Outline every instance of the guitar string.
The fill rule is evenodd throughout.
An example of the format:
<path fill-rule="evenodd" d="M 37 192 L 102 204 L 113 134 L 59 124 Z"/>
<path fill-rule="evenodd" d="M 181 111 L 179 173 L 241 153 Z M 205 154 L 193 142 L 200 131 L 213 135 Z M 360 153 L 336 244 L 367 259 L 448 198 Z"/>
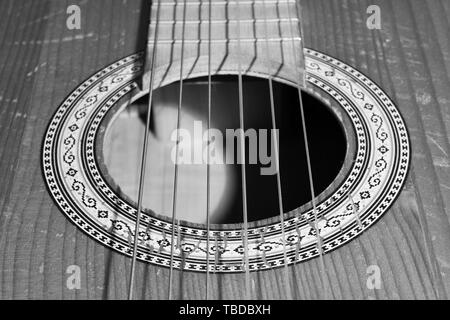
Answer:
<path fill-rule="evenodd" d="M 212 21 L 212 5 L 211 0 L 209 0 L 208 17 L 208 83 L 208 108 L 207 131 L 208 135 L 207 140 L 207 177 L 206 186 L 207 190 L 206 217 L 207 230 L 206 243 L 206 288 L 205 297 L 207 301 L 209 297 L 209 277 L 210 259 L 209 255 L 210 245 L 210 148 L 210 143 L 211 135 L 210 137 L 211 119 L 212 95 L 211 72 L 211 37 L 212 27 L 211 29 Z"/>
<path fill-rule="evenodd" d="M 303 74 L 299 70 L 299 78 L 297 82 L 297 89 L 298 93 L 302 127 L 303 127 L 303 133 L 308 173 L 308 177 L 311 196 L 312 200 L 311 200 L 313 209 L 314 219 L 314 227 L 316 235 L 319 255 L 319 260 L 322 286 L 322 292 L 324 299 L 327 299 L 328 293 L 326 281 L 325 267 L 322 249 L 322 243 L 318 223 L 316 203 L 313 177 L 309 147 L 308 136 L 306 127 L 306 123 L 302 98 L 302 94 L 301 87 L 306 88 L 307 83 L 306 80 L 306 67 L 304 64 L 303 68 Z M 301 10 L 300 5 L 297 0 L 295 4 L 298 17 L 298 21 L 297 25 L 300 36 L 300 41 L 304 42 L 303 33 L 303 29 L 301 25 Z M 295 52 L 295 40 L 292 38 L 292 45 L 295 67 L 300 67 Z M 304 53 L 300 45 L 300 56 L 302 57 L 303 63 L 305 63 Z M 294 35 L 292 27 L 292 23 L 289 24 L 291 36 L 293 37 Z M 291 14 L 289 9 L 288 11 L 288 18 L 291 22 Z"/>
<path fill-rule="evenodd" d="M 177 245 L 180 249 L 180 243 L 178 243 L 181 239 L 179 235 L 179 225 L 175 228 L 177 206 L 178 176 L 179 167 L 178 164 L 178 157 L 180 138 L 180 132 L 181 112 L 183 97 L 183 77 L 184 61 L 185 27 L 187 5 L 186 4 L 186 0 L 183 0 L 183 12 L 182 35 L 181 49 L 180 64 L 180 73 L 179 98 L 177 114 L 177 136 L 175 148 L 175 160 L 173 193 L 172 204 L 172 221 L 171 244 L 170 259 L 169 282 L 169 287 L 168 300 L 172 300 L 173 274 L 174 252 L 174 247 L 175 229 L 177 230 L 178 239 L 177 241 Z"/>
<path fill-rule="evenodd" d="M 248 252 L 248 227 L 247 206 L 246 185 L 245 162 L 245 138 L 241 133 L 241 155 L 243 159 L 241 168 L 242 178 L 243 209 L 244 221 L 244 246 L 246 297 L 248 299 L 250 295 L 250 288 Z M 147 155 L 144 151 L 141 162 L 141 169 L 138 202 L 138 212 L 136 224 L 135 240 L 135 244 L 133 252 L 132 269 L 130 277 L 130 286 L 129 299 L 132 299 L 135 266 L 137 250 L 137 242 L 140 218 L 142 207 L 142 198 L 145 173 L 145 166 Z M 175 166 L 172 221 L 171 262 L 170 262 L 169 285 L 169 301 L 172 296 L 173 260 L 176 211 L 176 202 L 178 171 L 178 162 L 176 158 Z M 184 1 L 182 34 L 181 55 L 180 82 L 180 91 L 177 120 L 177 131 L 176 156 L 178 156 L 180 118 L 183 90 L 183 65 L 186 4 L 186 0 Z M 314 187 L 312 179 L 311 164 L 307 138 L 301 93 L 300 87 L 298 85 L 300 105 L 302 118 L 306 152 L 307 156 L 308 170 L 317 235 L 317 215 L 315 206 Z M 243 100 L 242 72 L 241 55 L 240 26 L 240 16 L 237 21 L 238 27 L 238 67 L 240 128 L 244 129 Z M 210 59 L 211 29 L 211 0 L 210 1 L 209 17 L 208 70 L 208 129 L 210 125 L 211 89 Z M 153 97 L 153 78 L 154 74 L 152 71 L 151 76 L 149 98 L 149 110 L 147 116 L 146 128 L 149 124 L 152 95 Z M 273 93 L 272 78 L 270 77 L 269 81 L 271 100 L 272 121 L 275 129 L 273 98 Z M 209 187 L 208 185 L 207 198 L 207 245 L 209 248 Z M 159 20 L 159 9 L 160 3 L 158 0 L 157 15 L 157 21 L 155 29 L 155 37 L 154 46 L 156 49 Z M 148 130 L 146 130 L 144 137 L 144 150 L 146 151 L 148 147 Z M 278 156 L 276 156 L 277 170 L 277 184 L 280 189 L 280 183 L 278 165 Z M 157 49 L 153 50 L 152 66 L 151 70 L 153 71 L 154 63 Z M 280 196 L 280 190 L 278 190 L 280 208 L 282 208 L 282 200 Z M 285 248 L 284 250 L 285 267 L 287 259 Z M 209 185 L 209 165 L 208 167 L 207 181 Z M 296 61 L 295 48 L 293 43 L 294 57 Z M 321 250 L 319 250 L 321 260 L 323 259 Z M 209 255 L 207 255 L 207 264 L 209 264 Z M 292 27 L 290 24 L 291 34 L 293 37 Z M 318 236 L 319 247 L 320 245 L 320 236 Z M 307 82 L 303 79 L 303 86 Z M 282 222 L 282 230 L 285 226 Z M 208 133 L 208 143 L 210 138 Z M 284 282 L 288 285 L 288 280 Z M 267 25 L 266 28 L 266 37 L 267 35 Z M 323 271 L 323 262 L 321 265 Z M 288 11 L 290 20 L 290 12 Z M 322 278 L 323 287 L 324 282 Z"/>
<path fill-rule="evenodd" d="M 284 218 L 284 209 L 282 196 L 281 177 L 279 162 L 279 154 L 278 133 L 276 125 L 275 104 L 274 100 L 273 87 L 273 77 L 271 73 L 270 67 L 268 64 L 268 81 L 270 98 L 270 102 L 272 123 L 272 127 L 275 133 L 275 136 L 272 143 L 274 144 L 275 156 L 276 169 L 277 187 L 279 210 L 283 245 L 283 253 L 284 265 L 283 269 L 284 281 L 286 293 L 286 298 L 288 299 L 292 297 L 292 293 L 289 279 L 288 266 L 288 261 L 286 249 L 285 233 Z M 269 41 L 267 17 L 267 12 L 266 0 L 263 0 L 264 24 L 265 37 L 266 41 L 266 53 L 269 54 Z M 267 58 L 267 63 L 269 60 Z"/>
<path fill-rule="evenodd" d="M 151 60 L 150 73 L 149 94 L 147 114 L 142 151 L 139 176 L 138 197 L 138 202 L 136 222 L 134 237 L 134 242 L 129 283 L 128 299 L 133 301 L 134 288 L 137 251 L 138 246 L 139 232 L 141 216 L 143 195 L 145 181 L 145 172 L 147 160 L 147 156 L 149 133 L 150 119 L 153 100 L 153 92 L 155 72 L 155 67 L 157 55 L 157 50 L 159 31 L 160 9 L 160 0 L 158 0 L 157 4 L 155 34 L 154 38 L 152 55 Z"/>
<path fill-rule="evenodd" d="M 243 208 L 243 212 L 244 228 L 243 232 L 244 256 L 245 282 L 245 299 L 250 300 L 250 278 L 249 267 L 248 244 L 248 225 L 247 202 L 246 177 L 246 168 L 245 137 L 243 132 L 244 128 L 244 107 L 243 94 L 242 73 L 241 50 L 241 27 L 240 22 L 241 18 L 240 14 L 240 10 L 237 10 L 238 14 L 237 21 L 237 39 L 238 71 L 239 102 L 239 117 L 241 133 L 240 135 L 241 161 L 241 180 Z M 237 9 L 241 8 L 239 2 L 237 2 Z"/>

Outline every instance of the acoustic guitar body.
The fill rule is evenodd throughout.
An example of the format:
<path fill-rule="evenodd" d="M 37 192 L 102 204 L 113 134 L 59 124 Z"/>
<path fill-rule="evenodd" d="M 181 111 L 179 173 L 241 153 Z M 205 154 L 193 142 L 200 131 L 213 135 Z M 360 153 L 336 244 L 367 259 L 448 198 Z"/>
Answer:
<path fill-rule="evenodd" d="M 240 219 L 226 223 L 212 222 L 207 246 L 205 215 L 206 165 L 192 170 L 181 167 L 177 225 L 172 224 L 173 184 L 173 163 L 158 155 L 171 153 L 156 141 L 168 122 L 173 126 L 175 107 L 165 119 L 163 104 L 153 106 L 148 165 L 148 197 L 144 201 L 134 282 L 134 299 L 168 299 L 187 299 L 447 299 L 450 292 L 450 157 L 449 129 L 450 125 L 450 51 L 449 30 L 450 2 L 445 0 L 358 1 L 292 0 L 212 1 L 211 46 L 208 52 L 209 1 L 149 1 L 140 0 L 60 1 L 1 1 L 0 5 L 0 234 L 0 299 L 127 299 L 130 284 L 139 175 L 138 166 L 143 139 L 132 140 L 145 132 L 144 119 L 126 111 L 129 105 L 147 101 L 150 87 L 161 101 L 166 88 L 172 104 L 177 104 L 181 77 L 188 98 L 192 83 L 211 74 L 225 88 L 236 86 L 221 114 L 238 114 L 238 75 L 245 77 L 244 89 L 256 97 L 260 92 L 249 89 L 252 79 L 258 79 L 263 101 L 269 99 L 269 79 L 277 87 L 288 86 L 295 93 L 301 87 L 305 101 L 320 101 L 341 125 L 345 143 L 342 162 L 330 183 L 318 190 L 315 201 L 295 201 L 295 192 L 309 185 L 299 179 L 288 186 L 294 205 L 284 211 L 283 221 L 276 212 L 245 224 Z M 80 7 L 81 28 L 69 28 L 71 4 Z M 217 198 L 222 187 L 241 191 L 239 174 L 235 185 L 211 183 Z M 326 139 L 314 147 L 324 159 L 332 156 Z M 370 18 L 379 8 L 380 28 L 370 28 Z M 249 202 L 264 201 L 266 194 L 249 193 Z M 182 217 L 190 210 L 202 213 L 190 221 Z M 327 125 L 319 119 L 307 131 Z M 260 115 L 246 113 L 248 124 Z M 223 207 L 223 202 L 212 200 L 212 206 Z M 298 159 L 298 166 L 306 166 L 306 159 Z M 302 128 L 300 113 L 297 119 L 298 128 Z M 280 171 L 285 181 L 290 173 Z M 236 200 L 242 210 L 241 194 Z M 322 238 L 315 237 L 319 226 Z M 211 178 L 222 176 L 218 170 Z"/>

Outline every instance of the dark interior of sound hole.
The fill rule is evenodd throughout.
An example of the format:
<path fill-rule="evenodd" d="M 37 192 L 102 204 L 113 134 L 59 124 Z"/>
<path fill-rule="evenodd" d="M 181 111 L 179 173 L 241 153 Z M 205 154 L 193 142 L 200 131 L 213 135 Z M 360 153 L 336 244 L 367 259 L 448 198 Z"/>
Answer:
<path fill-rule="evenodd" d="M 311 197 L 297 88 L 274 81 L 273 88 L 276 120 L 279 131 L 279 148 L 281 187 L 284 212 L 288 212 L 310 201 Z M 315 194 L 320 194 L 333 182 L 341 169 L 346 153 L 346 139 L 342 125 L 331 110 L 318 99 L 303 91 L 302 96 L 306 122 L 314 182 Z M 268 166 L 260 164 L 259 157 L 257 164 L 249 164 L 247 156 L 246 169 L 248 221 L 253 221 L 279 216 L 279 207 L 276 175 L 261 175 L 261 169 Z M 212 127 L 221 131 L 225 139 L 227 129 L 239 129 L 239 93 L 237 76 L 213 76 L 212 81 L 212 109 L 211 115 Z M 243 77 L 244 118 L 245 129 L 268 129 L 267 145 L 270 155 L 272 120 L 268 80 L 254 77 Z M 228 194 L 226 201 L 220 202 L 219 210 L 221 214 L 211 215 L 211 223 L 218 224 L 241 223 L 243 219 L 243 202 L 241 182 L 241 164 L 226 164 L 228 175 L 232 175 L 234 183 Z M 187 114 L 194 118 L 202 121 L 205 129 L 208 109 L 208 85 L 207 78 L 196 78 L 183 82 L 182 118 Z M 150 128 L 153 132 L 158 125 L 158 111 L 162 108 L 177 108 L 179 96 L 179 83 L 174 83 L 155 90 Z M 144 96 L 133 104 L 139 107 L 139 117 L 145 124 L 148 96 Z M 170 216 L 171 210 L 157 213 Z M 249 149 L 247 138 L 246 154 L 248 155 Z M 191 179 L 201 179 L 195 176 Z"/>

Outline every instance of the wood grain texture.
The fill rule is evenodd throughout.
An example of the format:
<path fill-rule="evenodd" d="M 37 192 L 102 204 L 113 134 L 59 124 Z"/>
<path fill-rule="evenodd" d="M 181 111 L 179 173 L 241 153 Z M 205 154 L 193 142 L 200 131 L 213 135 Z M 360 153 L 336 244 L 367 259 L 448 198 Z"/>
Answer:
<path fill-rule="evenodd" d="M 305 45 L 325 52 L 346 62 L 365 73 L 381 86 L 394 100 L 405 118 L 411 136 L 412 160 L 408 182 L 399 200 L 379 223 L 360 238 L 362 246 L 381 244 L 383 248 L 376 256 L 385 278 L 383 283 L 392 287 L 386 290 L 387 297 L 418 298 L 438 297 L 446 298 L 449 291 L 448 265 L 449 223 L 448 201 L 450 200 L 448 187 L 449 161 L 448 153 L 449 97 L 447 90 L 449 81 L 448 21 L 441 13 L 447 1 L 397 1 L 363 2 L 305 1 L 304 12 L 308 12 L 304 29 L 318 32 L 305 32 Z M 382 15 L 382 31 L 370 31 L 365 27 L 366 9 L 371 4 L 379 4 Z"/>
<path fill-rule="evenodd" d="M 92 73 L 119 58 L 143 49 L 146 37 L 145 12 L 149 13 L 149 4 L 145 1 L 132 0 L 70 1 L 0 1 L 0 178 L 0 299 L 124 299 L 127 293 L 130 259 L 107 249 L 88 237 L 67 220 L 54 203 L 46 189 L 42 176 L 40 160 L 41 144 L 50 117 L 67 94 Z M 400 197 L 383 218 L 357 239 L 324 257 L 330 297 L 336 299 L 445 299 L 450 295 L 450 225 L 449 221 L 450 189 L 449 131 L 450 121 L 450 81 L 449 0 L 358 1 L 354 0 L 302 0 L 305 45 L 340 59 L 362 71 L 381 86 L 396 103 L 406 121 L 411 138 L 412 162 L 408 180 Z M 293 297 L 299 299 L 316 299 L 325 296 L 320 287 L 319 260 L 314 259 L 289 268 L 290 278 L 296 289 Z M 166 299 L 168 269 L 140 263 L 137 269 L 137 298 Z M 252 273 L 253 297 L 263 299 L 285 298 L 281 270 Z M 175 298 L 200 299 L 204 297 L 205 274 L 175 272 Z M 242 299 L 244 294 L 243 276 L 239 274 L 213 276 L 212 286 L 213 298 L 227 299 Z M 82 8 L 82 30 L 68 31 L 65 24 L 67 5 L 77 3 Z M 367 6 L 378 3 L 382 14 L 382 30 L 371 31 L 366 28 Z M 369 265 L 377 265 L 381 268 L 382 285 L 380 290 L 369 290 L 366 285 L 367 277 L 366 270 Z M 66 268 L 77 264 L 81 269 L 81 290 L 68 290 Z"/>

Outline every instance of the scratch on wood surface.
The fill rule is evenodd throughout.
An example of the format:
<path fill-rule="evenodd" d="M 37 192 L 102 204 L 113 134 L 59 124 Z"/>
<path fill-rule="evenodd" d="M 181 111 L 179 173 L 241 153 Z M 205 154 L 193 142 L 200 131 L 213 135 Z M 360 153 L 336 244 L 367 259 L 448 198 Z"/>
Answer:
<path fill-rule="evenodd" d="M 34 68 L 33 70 L 27 73 L 27 77 L 29 77 L 36 73 L 39 69 L 47 65 L 47 62 L 44 62 Z"/>
<path fill-rule="evenodd" d="M 448 158 L 439 157 L 435 157 L 434 159 L 433 157 L 433 164 L 438 167 L 443 167 L 447 168 L 450 167 L 450 163 Z"/>
<path fill-rule="evenodd" d="M 431 96 L 428 93 L 424 92 L 416 92 L 415 97 L 416 95 L 416 100 L 419 104 L 423 105 L 427 105 L 430 104 L 431 100 Z M 419 62 L 420 64 L 423 62 Z M 422 79 L 425 80 L 425 79 L 426 78 Z"/>
<path fill-rule="evenodd" d="M 0 96 L 0 102 L 11 103 L 17 103 L 18 101 L 18 99 L 17 98 L 9 99 L 4 99 L 4 97 L 2 96 Z"/>
<path fill-rule="evenodd" d="M 441 145 L 434 139 L 427 135 L 427 139 L 431 141 L 447 158 L 448 156 L 448 154 L 447 153 Z"/>
<path fill-rule="evenodd" d="M 42 45 L 55 44 L 74 41 L 77 40 L 83 40 L 85 39 L 94 37 L 95 34 L 92 32 L 90 32 L 86 34 L 80 34 L 73 36 L 66 36 L 62 38 L 49 39 L 45 40 L 40 40 L 20 41 L 16 41 L 12 44 L 17 45 L 21 45 L 25 46 L 30 45 Z"/>

